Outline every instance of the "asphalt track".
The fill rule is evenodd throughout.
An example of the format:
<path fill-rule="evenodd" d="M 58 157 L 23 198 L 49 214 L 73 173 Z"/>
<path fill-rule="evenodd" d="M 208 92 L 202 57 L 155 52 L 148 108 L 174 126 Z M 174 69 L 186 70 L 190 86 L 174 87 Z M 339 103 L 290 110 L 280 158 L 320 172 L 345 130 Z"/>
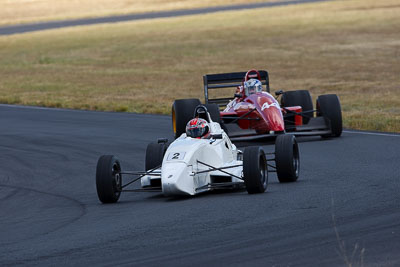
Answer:
<path fill-rule="evenodd" d="M 392 134 L 377 135 L 373 133 L 346 131 L 341 138 L 324 140 L 318 137 L 301 139 L 301 179 L 293 184 L 278 184 L 275 174 L 270 174 L 268 192 L 257 195 L 248 195 L 246 191 L 212 193 L 186 198 L 165 198 L 159 193 L 127 193 L 122 195 L 119 203 L 110 205 L 99 204 L 95 188 L 95 166 L 100 154 L 115 154 L 121 159 L 123 169 L 143 170 L 146 144 L 160 137 L 171 137 L 170 118 L 165 116 L 49 109 L 0 105 L 0 266 L 16 265 L 37 266 L 107 266 L 111 265 L 130 266 L 222 266 L 345 266 L 346 257 L 355 266 L 400 266 L 400 187 L 398 170 L 400 159 L 400 135 Z M 266 151 L 272 151 L 274 146 L 266 145 Z"/>
<path fill-rule="evenodd" d="M 25 24 L 2 26 L 0 28 L 0 35 L 9 35 L 37 31 L 68 27 L 108 23 L 113 23 L 147 19 L 164 18 L 212 13 L 226 11 L 234 11 L 248 9 L 293 5 L 298 4 L 319 2 L 328 1 L 333 1 L 331 0 L 290 0 L 288 1 L 267 2 L 261 3 L 254 3 L 235 5 L 231 5 L 212 7 L 201 8 L 181 10 L 165 11 L 123 15 L 111 16 L 92 18 L 88 18 L 68 20 L 54 21 Z"/>

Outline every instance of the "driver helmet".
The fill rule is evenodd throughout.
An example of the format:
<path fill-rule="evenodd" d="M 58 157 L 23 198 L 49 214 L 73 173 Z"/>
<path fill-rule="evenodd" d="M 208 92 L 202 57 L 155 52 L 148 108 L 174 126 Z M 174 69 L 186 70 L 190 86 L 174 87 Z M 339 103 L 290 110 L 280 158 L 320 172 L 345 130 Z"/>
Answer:
<path fill-rule="evenodd" d="M 210 128 L 207 121 L 203 119 L 199 118 L 194 118 L 187 123 L 186 128 L 186 134 L 188 137 L 197 138 L 206 138 L 209 136 Z"/>
<path fill-rule="evenodd" d="M 245 91 L 245 94 L 248 96 L 252 94 L 262 92 L 262 82 L 257 79 L 250 79 L 246 81 L 245 81 L 243 86 Z"/>

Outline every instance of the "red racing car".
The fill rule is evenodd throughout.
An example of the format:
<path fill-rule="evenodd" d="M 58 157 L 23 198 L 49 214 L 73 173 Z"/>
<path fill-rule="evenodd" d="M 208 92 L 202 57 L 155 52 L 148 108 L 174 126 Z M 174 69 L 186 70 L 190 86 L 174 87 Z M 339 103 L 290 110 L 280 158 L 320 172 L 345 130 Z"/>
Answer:
<path fill-rule="evenodd" d="M 251 70 L 246 72 L 215 74 L 208 74 L 203 77 L 204 82 L 205 104 L 214 121 L 219 122 L 232 140 L 249 140 L 257 138 L 270 137 L 285 133 L 289 133 L 297 135 L 319 135 L 323 137 L 339 137 L 342 132 L 342 121 L 341 108 L 338 96 L 334 94 L 320 95 L 316 101 L 316 108 L 314 109 L 310 93 L 306 90 L 286 91 L 275 91 L 275 97 L 270 94 L 269 78 L 267 70 Z M 196 106 L 201 104 L 200 99 L 180 99 L 174 101 L 172 108 L 172 121 L 175 137 L 179 137 L 185 130 L 187 122 L 192 118 Z M 220 97 L 227 89 L 231 92 L 235 90 L 234 97 Z M 210 93 L 215 94 L 216 98 L 210 98 Z M 280 104 L 278 101 L 280 96 Z"/>

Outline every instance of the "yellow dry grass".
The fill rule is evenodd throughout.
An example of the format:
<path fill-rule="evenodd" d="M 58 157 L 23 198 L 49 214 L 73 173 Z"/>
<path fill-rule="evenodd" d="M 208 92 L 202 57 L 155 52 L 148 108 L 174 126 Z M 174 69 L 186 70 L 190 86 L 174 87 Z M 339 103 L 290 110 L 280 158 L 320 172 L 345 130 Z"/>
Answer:
<path fill-rule="evenodd" d="M 12 24 L 63 19 L 70 19 L 88 17 L 108 16 L 111 15 L 149 12 L 162 11 L 181 9 L 198 8 L 224 5 L 248 3 L 248 0 L 144 0 L 120 0 L 116 1 L 110 0 L 0 0 L 0 24 Z M 273 2 L 279 0 L 253 0 L 250 2 Z"/>
<path fill-rule="evenodd" d="M 124 111 L 169 114 L 172 101 L 177 98 L 197 97 L 203 100 L 202 74 L 241 71 L 253 68 L 268 69 L 273 90 L 309 89 L 314 97 L 324 93 L 337 93 L 341 99 L 345 127 L 394 132 L 400 132 L 400 13 L 400 6 L 397 0 L 353 0 L 326 2 L 322 3 L 184 17 L 65 29 L 5 37 L 0 37 L 0 102 L 5 103 L 86 109 Z"/>

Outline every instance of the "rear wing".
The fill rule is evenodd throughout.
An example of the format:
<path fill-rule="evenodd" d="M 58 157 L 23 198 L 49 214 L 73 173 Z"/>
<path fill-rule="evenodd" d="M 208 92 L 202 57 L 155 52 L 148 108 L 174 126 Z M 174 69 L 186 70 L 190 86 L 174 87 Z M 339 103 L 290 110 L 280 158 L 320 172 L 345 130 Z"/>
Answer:
<path fill-rule="evenodd" d="M 227 104 L 233 97 L 227 98 L 219 98 L 209 99 L 209 94 L 208 90 L 211 90 L 223 88 L 231 88 L 229 87 L 235 88 L 241 85 L 247 72 L 235 72 L 234 73 L 208 74 L 203 76 L 205 99 L 205 103 L 208 104 L 214 103 L 220 105 L 218 106 L 223 106 Z M 265 85 L 267 92 L 270 92 L 269 79 L 268 72 L 264 70 L 258 70 L 261 77 L 261 81 L 263 85 Z M 232 95 L 236 91 L 232 90 Z"/>

